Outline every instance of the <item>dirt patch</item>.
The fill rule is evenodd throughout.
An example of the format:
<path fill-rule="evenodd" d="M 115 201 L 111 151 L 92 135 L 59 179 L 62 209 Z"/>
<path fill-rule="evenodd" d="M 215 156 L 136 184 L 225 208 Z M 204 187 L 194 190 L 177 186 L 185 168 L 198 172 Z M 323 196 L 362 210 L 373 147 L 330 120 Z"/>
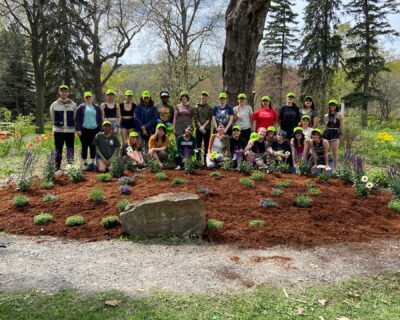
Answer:
<path fill-rule="evenodd" d="M 222 171 L 223 178 L 219 179 L 211 178 L 209 170 L 197 170 L 194 175 L 187 175 L 182 172 L 166 171 L 169 180 L 160 181 L 150 172 L 143 172 L 136 176 L 136 182 L 129 195 L 120 195 L 117 179 L 106 183 L 96 181 L 96 173 L 85 173 L 86 180 L 75 185 L 64 176 L 58 178 L 52 190 L 41 190 L 37 181 L 33 189 L 26 193 L 30 204 L 24 208 L 16 209 L 12 206 L 12 198 L 16 193 L 12 185 L 0 190 L 0 230 L 10 233 L 28 235 L 48 235 L 67 238 L 84 239 L 91 241 L 116 238 L 122 234 L 121 228 L 104 229 L 99 222 L 105 216 L 119 214 L 116 205 L 122 198 L 131 201 L 139 200 L 165 192 L 197 192 L 200 186 L 207 187 L 211 192 L 207 194 L 198 193 L 204 201 L 207 217 L 224 221 L 224 226 L 220 229 L 207 231 L 204 237 L 218 243 L 233 243 L 243 247 L 266 247 L 278 244 L 289 245 L 314 245 L 323 243 L 354 242 L 367 241 L 374 238 L 400 237 L 400 216 L 387 209 L 387 202 L 392 198 L 389 193 L 374 191 L 366 198 L 355 195 L 353 187 L 333 178 L 328 184 L 319 184 L 316 179 L 286 174 L 267 175 L 266 180 L 262 182 L 257 182 L 254 188 L 247 188 L 239 183 L 240 173 Z M 313 208 L 305 209 L 294 207 L 294 200 L 298 194 L 308 192 L 305 184 L 307 180 L 313 180 L 322 191 L 321 195 L 313 197 Z M 33 224 L 33 217 L 42 212 L 52 213 L 56 219 L 47 226 L 37 226 Z M 273 197 L 270 193 L 276 182 L 291 178 L 293 182 L 280 197 Z M 81 227 L 69 227 L 65 225 L 65 220 L 69 215 L 82 214 L 87 222 Z M 95 186 L 104 190 L 105 198 L 104 203 L 96 204 L 89 200 L 89 191 Z M 263 209 L 259 207 L 259 201 L 263 198 L 271 198 L 278 203 L 274 208 Z M 249 227 L 249 221 L 258 219 L 265 220 L 265 226 L 258 228 Z M 42 198 L 45 193 L 53 193 L 58 197 L 56 202 L 43 202 Z M 187 181 L 182 185 L 172 185 L 172 180 L 180 175 Z"/>

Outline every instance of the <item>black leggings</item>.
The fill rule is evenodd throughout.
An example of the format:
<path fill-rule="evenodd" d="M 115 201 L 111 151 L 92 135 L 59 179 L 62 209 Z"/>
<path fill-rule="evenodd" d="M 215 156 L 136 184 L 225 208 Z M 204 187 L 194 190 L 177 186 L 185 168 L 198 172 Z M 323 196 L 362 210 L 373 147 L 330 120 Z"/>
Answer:
<path fill-rule="evenodd" d="M 93 141 L 96 134 L 99 132 L 97 128 L 95 129 L 86 129 L 82 127 L 80 139 L 82 147 L 81 154 L 83 160 L 86 160 L 88 155 L 88 147 L 90 150 L 90 159 L 94 159 L 96 154 L 96 149 L 94 145 L 93 146 Z"/>
<path fill-rule="evenodd" d="M 204 143 L 204 164 L 206 164 L 206 155 L 208 151 L 210 136 L 210 129 L 206 129 L 205 132 L 206 133 L 202 133 L 199 129 L 196 129 L 196 140 L 197 148 L 200 149 L 201 149 L 203 141 Z M 200 160 L 201 154 L 201 152 L 198 152 L 197 155 L 198 160 Z"/>
<path fill-rule="evenodd" d="M 56 169 L 60 169 L 62 158 L 63 149 L 64 143 L 66 144 L 67 152 L 67 158 L 69 162 L 72 162 L 74 158 L 74 137 L 75 133 L 54 132 L 54 137 L 56 152 Z"/>

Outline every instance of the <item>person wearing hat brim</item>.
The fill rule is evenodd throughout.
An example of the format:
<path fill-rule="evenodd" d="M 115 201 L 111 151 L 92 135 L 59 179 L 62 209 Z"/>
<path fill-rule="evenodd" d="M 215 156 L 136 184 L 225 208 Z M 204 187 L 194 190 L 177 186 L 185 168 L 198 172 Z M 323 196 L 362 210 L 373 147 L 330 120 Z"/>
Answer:
<path fill-rule="evenodd" d="M 278 123 L 278 115 L 276 111 L 272 106 L 269 96 L 263 96 L 261 101 L 261 105 L 259 109 L 256 110 L 253 114 L 252 121 L 253 119 L 253 131 L 258 131 L 260 127 L 267 128 L 271 126 L 277 127 Z"/>
<path fill-rule="evenodd" d="M 306 140 L 302 160 L 307 161 L 308 156 L 311 152 L 312 156 L 312 162 L 313 164 L 311 168 L 311 174 L 318 174 L 324 172 L 331 173 L 331 168 L 329 162 L 328 152 L 329 150 L 329 142 L 325 139 L 322 136 L 321 130 L 314 128 L 311 134 L 311 138 L 308 140 Z M 323 165 L 326 167 L 323 169 L 317 168 L 319 165 Z"/>
<path fill-rule="evenodd" d="M 296 127 L 295 129 L 294 127 L 294 132 L 293 137 L 290 142 L 291 149 L 291 153 L 293 169 L 292 172 L 295 173 L 298 171 L 298 162 L 303 160 L 302 159 L 306 140 L 305 136 L 301 127 Z"/>
<path fill-rule="evenodd" d="M 110 121 L 112 128 L 114 134 L 118 135 L 121 118 L 120 107 L 115 101 L 115 94 L 114 90 L 110 89 L 109 88 L 106 92 L 105 97 L 105 101 L 99 105 L 102 113 L 102 118 L 105 120 Z"/>
<path fill-rule="evenodd" d="M 300 111 L 298 107 L 295 103 L 295 98 L 293 93 L 288 93 L 286 103 L 281 109 L 279 114 L 279 118 L 281 129 L 285 131 L 286 133 L 286 138 L 290 140 L 292 138 L 293 134 L 293 129 L 297 126 L 300 121 Z"/>
<path fill-rule="evenodd" d="M 243 93 L 238 95 L 238 105 L 233 108 L 234 114 L 234 126 L 238 125 L 239 126 L 241 127 L 241 136 L 245 139 L 247 143 L 250 138 L 250 135 L 252 131 L 252 126 L 253 110 L 250 105 L 247 104 L 247 96 Z"/>
<path fill-rule="evenodd" d="M 136 106 L 134 114 L 134 118 L 136 123 L 136 127 L 137 131 L 140 135 L 143 143 L 142 144 L 146 151 L 147 149 L 150 137 L 154 134 L 156 128 L 157 122 L 157 109 L 154 105 L 154 101 L 152 100 L 150 92 L 144 90 L 140 99 L 140 103 Z"/>
<path fill-rule="evenodd" d="M 166 160 L 167 160 L 168 156 L 167 150 L 169 145 L 169 139 L 166 133 L 166 129 L 165 124 L 159 123 L 156 128 L 156 132 L 150 137 L 149 142 L 149 148 L 148 155 L 157 161 L 160 168 L 163 168 Z"/>
<path fill-rule="evenodd" d="M 210 139 L 211 133 L 212 107 L 208 103 L 208 93 L 203 91 L 199 98 L 199 101 L 194 108 L 194 113 L 193 118 L 196 129 L 196 141 L 197 149 L 201 150 L 203 143 L 204 145 L 204 150 L 203 155 L 204 167 L 206 164 L 206 157 Z M 201 152 L 197 152 L 197 158 L 200 162 Z"/>
<path fill-rule="evenodd" d="M 333 156 L 334 163 L 333 164 L 333 170 L 336 170 L 339 160 L 339 151 L 340 135 L 342 131 L 343 133 L 344 119 L 343 114 L 339 112 L 339 107 L 338 103 L 335 99 L 331 99 L 328 103 L 328 113 L 324 117 L 325 129 L 322 136 L 329 142 L 329 152 L 331 152 Z"/>
<path fill-rule="evenodd" d="M 277 130 L 276 135 L 276 140 L 272 143 L 270 148 L 267 149 L 268 153 L 275 157 L 276 162 L 278 163 L 282 163 L 289 164 L 289 168 L 287 169 L 291 169 L 292 165 L 291 148 L 290 143 L 285 139 L 286 137 L 286 132 L 282 130 Z"/>
<path fill-rule="evenodd" d="M 120 157 L 124 163 L 128 162 L 129 160 L 132 161 L 132 165 L 137 167 L 139 169 L 143 167 L 144 165 L 144 159 L 143 157 L 141 145 L 138 133 L 136 131 L 132 131 L 129 135 L 127 142 L 123 143 L 119 154 Z"/>
<path fill-rule="evenodd" d="M 176 144 L 177 148 L 177 153 L 175 159 L 177 165 L 176 170 L 179 170 L 184 167 L 185 164 L 188 159 L 191 158 L 195 157 L 196 144 L 196 140 L 193 136 L 193 132 L 194 130 L 193 126 L 189 125 L 185 130 L 185 133 L 177 138 Z"/>
<path fill-rule="evenodd" d="M 230 153 L 232 157 L 233 165 L 235 169 L 240 161 L 244 160 L 244 151 L 247 145 L 248 141 L 244 138 L 242 136 L 241 132 L 241 127 L 237 125 L 234 125 L 232 129 L 232 135 L 230 139 Z"/>
<path fill-rule="evenodd" d="M 227 97 L 226 93 L 221 93 L 220 96 L 219 100 L 219 104 L 213 107 L 212 114 L 212 120 L 214 127 L 214 132 L 217 132 L 217 128 L 220 123 L 224 124 L 225 130 L 225 134 L 229 135 L 229 137 L 232 133 L 232 127 L 234 115 L 233 108 L 229 105 L 227 103 Z"/>
<path fill-rule="evenodd" d="M 169 103 L 170 96 L 169 92 L 165 90 L 164 90 L 160 92 L 160 97 L 161 103 L 158 107 L 157 105 L 158 119 L 158 123 L 163 123 L 167 126 L 165 127 L 172 126 L 174 115 L 174 107 Z"/>
<path fill-rule="evenodd" d="M 84 93 L 84 102 L 78 107 L 76 117 L 76 130 L 81 142 L 81 156 L 85 170 L 96 170 L 95 163 L 96 150 L 93 144 L 94 136 L 101 130 L 102 126 L 102 114 L 100 108 L 93 103 L 93 98 L 91 92 L 88 91 Z M 88 155 L 88 147 L 90 151 L 90 157 L 89 164 L 87 159 Z"/>
<path fill-rule="evenodd" d="M 215 168 L 220 162 L 229 157 L 229 137 L 225 133 L 225 127 L 223 123 L 220 123 L 217 128 L 217 133 L 211 134 L 210 141 L 206 161 L 207 168 Z"/>
<path fill-rule="evenodd" d="M 313 128 L 314 128 L 318 127 L 319 123 L 319 115 L 314 102 L 311 96 L 306 96 L 303 103 L 303 108 L 300 110 L 301 116 L 307 115 L 310 117 L 310 121 L 309 126 Z"/>
<path fill-rule="evenodd" d="M 174 112 L 173 127 L 174 125 L 174 134 L 176 138 L 184 134 L 185 130 L 188 126 L 192 125 L 193 121 L 194 112 L 194 108 L 190 105 L 189 100 L 190 100 L 189 96 L 187 92 L 182 92 L 180 95 L 180 103 L 175 107 Z"/>
<path fill-rule="evenodd" d="M 260 127 L 257 133 L 258 133 L 258 139 L 256 140 L 250 139 L 244 151 L 247 161 L 251 162 L 252 163 L 258 167 L 263 167 L 265 164 L 265 160 L 267 153 L 267 149 L 268 147 L 266 139 L 267 132 L 266 128 Z"/>
<path fill-rule="evenodd" d="M 120 124 L 122 143 L 125 143 L 128 139 L 130 133 L 135 129 L 136 125 L 134 118 L 134 113 L 136 108 L 136 104 L 133 101 L 133 94 L 132 90 L 126 90 L 125 93 L 125 99 L 124 101 L 120 103 L 119 107 L 121 119 Z"/>
<path fill-rule="evenodd" d="M 96 161 L 98 172 L 106 172 L 107 168 L 111 165 L 111 159 L 114 155 L 118 157 L 118 152 L 120 147 L 120 143 L 117 137 L 113 132 L 111 121 L 105 120 L 102 125 L 103 129 L 103 132 L 99 132 L 95 137 L 93 143 L 96 149 Z"/>
<path fill-rule="evenodd" d="M 58 92 L 59 98 L 50 105 L 50 115 L 53 127 L 55 150 L 56 148 L 56 154 L 55 165 L 56 169 L 60 171 L 64 144 L 66 145 L 67 153 L 67 163 L 72 164 L 74 160 L 74 146 L 76 119 L 76 114 L 77 108 L 76 103 L 69 98 L 69 88 L 65 85 L 61 85 Z"/>

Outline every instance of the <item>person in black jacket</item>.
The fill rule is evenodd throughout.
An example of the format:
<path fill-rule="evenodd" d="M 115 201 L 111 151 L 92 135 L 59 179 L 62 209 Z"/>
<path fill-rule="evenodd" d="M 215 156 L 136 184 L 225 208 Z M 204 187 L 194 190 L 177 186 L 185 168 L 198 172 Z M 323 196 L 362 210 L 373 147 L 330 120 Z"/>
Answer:
<path fill-rule="evenodd" d="M 230 139 L 230 151 L 234 165 L 234 167 L 237 167 L 238 161 L 243 160 L 244 156 L 244 149 L 245 149 L 247 145 L 247 141 L 241 135 L 241 128 L 238 124 L 232 128 L 232 135 Z"/>
<path fill-rule="evenodd" d="M 298 126 L 301 117 L 299 109 L 295 103 L 295 97 L 294 93 L 290 92 L 287 95 L 287 100 L 286 105 L 283 106 L 280 111 L 279 117 L 281 129 L 286 132 L 286 137 L 289 141 L 293 136 L 293 129 Z"/>

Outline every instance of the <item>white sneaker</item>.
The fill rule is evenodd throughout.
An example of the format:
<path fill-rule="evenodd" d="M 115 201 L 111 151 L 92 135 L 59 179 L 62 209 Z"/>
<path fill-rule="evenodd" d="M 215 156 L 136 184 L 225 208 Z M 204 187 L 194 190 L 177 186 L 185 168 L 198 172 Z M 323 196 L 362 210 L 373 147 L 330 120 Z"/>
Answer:
<path fill-rule="evenodd" d="M 181 167 L 179 165 L 174 169 L 177 170 L 181 170 Z"/>

